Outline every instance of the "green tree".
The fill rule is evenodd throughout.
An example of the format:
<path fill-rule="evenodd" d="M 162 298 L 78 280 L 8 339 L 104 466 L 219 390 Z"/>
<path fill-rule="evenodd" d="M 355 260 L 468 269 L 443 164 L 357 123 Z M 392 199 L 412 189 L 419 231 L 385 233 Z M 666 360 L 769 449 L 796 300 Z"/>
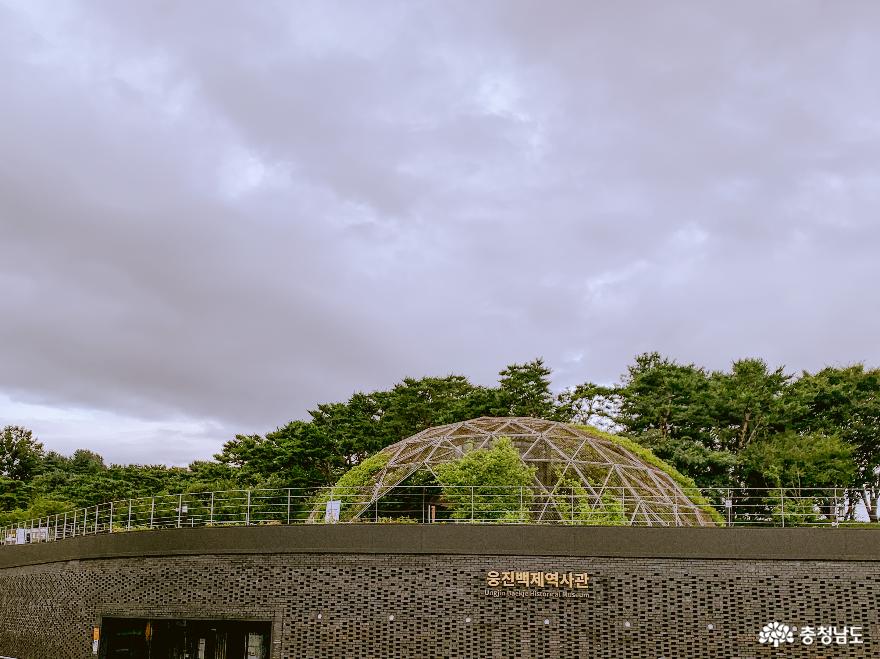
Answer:
<path fill-rule="evenodd" d="M 730 451 L 711 448 L 688 437 L 683 438 L 664 436 L 657 430 L 652 430 L 637 436 L 638 443 L 650 449 L 658 458 L 671 465 L 680 472 L 692 478 L 699 488 L 726 488 L 731 486 L 733 474 L 737 472 L 739 461 L 737 454 Z"/>
<path fill-rule="evenodd" d="M 229 469 L 229 473 L 234 474 L 234 478 L 240 485 L 248 487 L 255 486 L 273 473 L 272 464 L 274 453 L 266 438 L 258 434 L 237 434 L 233 439 L 225 442 L 221 452 L 213 456 L 222 465 Z"/>
<path fill-rule="evenodd" d="M 318 405 L 317 409 L 309 411 L 316 441 L 323 442 L 327 450 L 338 456 L 346 467 L 353 466 L 374 453 L 400 438 L 394 438 L 382 423 L 384 410 L 376 394 L 359 393 L 355 393 L 346 403 L 329 403 Z"/>
<path fill-rule="evenodd" d="M 523 364 L 511 364 L 501 371 L 496 406 L 492 413 L 497 416 L 519 416 L 552 419 L 557 418 L 557 411 L 550 388 L 551 369 L 544 365 L 543 359 L 539 358 Z"/>
<path fill-rule="evenodd" d="M 880 521 L 880 401 L 880 369 L 866 369 L 861 363 L 845 367 L 828 367 L 814 374 L 805 373 L 790 386 L 786 396 L 786 423 L 792 428 L 802 433 L 834 434 L 853 446 L 856 471 L 850 482 L 863 501 L 872 520 Z"/>
<path fill-rule="evenodd" d="M 335 482 L 348 463 L 337 438 L 327 437 L 320 427 L 301 421 L 293 421 L 266 436 L 266 453 L 272 458 L 267 464 L 272 473 L 266 482 L 282 487 L 301 488 L 310 488 L 330 485 Z"/>
<path fill-rule="evenodd" d="M 837 506 L 844 499 L 829 495 L 828 489 L 850 481 L 856 471 L 853 446 L 833 435 L 803 434 L 787 431 L 749 445 L 741 454 L 743 477 L 751 487 L 770 488 L 763 497 L 763 504 L 770 509 L 773 522 L 792 526 L 818 522 L 824 514 L 826 520 L 837 520 Z M 844 489 L 837 494 L 842 497 Z"/>
<path fill-rule="evenodd" d="M 9 511 L 26 506 L 31 498 L 33 488 L 30 483 L 13 479 L 0 475 L 0 512 L 5 511 Z"/>
<path fill-rule="evenodd" d="M 503 437 L 496 440 L 491 448 L 469 451 L 458 460 L 435 467 L 437 480 L 442 486 L 443 498 L 450 505 L 453 519 L 471 519 L 485 521 L 527 522 L 530 516 L 529 507 L 536 470 L 523 463 L 518 452 L 509 438 Z"/>
<path fill-rule="evenodd" d="M 240 482 L 236 479 L 237 475 L 236 471 L 227 465 L 209 460 L 192 462 L 188 467 L 189 477 L 187 487 L 189 492 L 208 492 L 218 490 L 234 490 L 240 486 Z"/>
<path fill-rule="evenodd" d="M 25 508 L 20 508 L 0 513 L 0 525 L 15 524 L 45 517 L 64 512 L 74 508 L 70 502 L 37 497 Z"/>
<path fill-rule="evenodd" d="M 712 444 L 716 448 L 737 453 L 745 448 L 752 442 L 784 429 L 783 416 L 783 395 L 791 378 L 781 367 L 771 371 L 762 359 L 742 359 L 733 363 L 730 373 L 715 372 L 710 375 L 708 410 L 711 421 Z"/>
<path fill-rule="evenodd" d="M 12 480 L 23 481 L 28 481 L 40 470 L 44 456 L 44 449 L 42 444 L 33 437 L 32 431 L 21 426 L 7 425 L 0 434 L 0 475 Z"/>
<path fill-rule="evenodd" d="M 567 422 L 594 427 L 607 432 L 621 431 L 625 428 L 619 423 L 622 400 L 622 394 L 617 386 L 605 386 L 587 382 L 565 390 L 558 395 L 556 413 L 558 419 Z"/>
<path fill-rule="evenodd" d="M 496 398 L 486 389 L 472 385 L 464 376 L 450 375 L 445 377 L 425 377 L 420 379 L 406 378 L 387 392 L 376 392 L 372 394 L 381 412 L 379 422 L 383 429 L 381 434 L 394 442 L 431 427 L 465 420 L 490 413 Z"/>
<path fill-rule="evenodd" d="M 561 474 L 557 466 L 555 472 L 558 479 L 556 486 L 550 495 L 550 499 L 560 515 L 561 523 L 569 525 L 625 525 L 627 521 L 623 503 L 620 497 L 613 492 L 603 494 L 597 498 L 589 494 L 579 478 L 571 472 Z"/>
<path fill-rule="evenodd" d="M 708 430 L 711 425 L 711 415 L 709 407 L 709 377 L 705 370 L 692 364 L 681 365 L 654 352 L 637 356 L 634 365 L 630 366 L 618 390 L 621 397 L 620 411 L 616 421 L 625 428 L 627 433 L 636 435 L 649 431 L 657 431 L 662 439 L 673 438 L 689 438 L 706 446 L 711 444 Z"/>
<path fill-rule="evenodd" d="M 73 472 L 85 474 L 89 473 L 94 474 L 102 472 L 107 469 L 103 457 L 95 452 L 84 449 L 77 449 L 68 461 L 68 468 Z"/>
<path fill-rule="evenodd" d="M 804 434 L 788 431 L 751 444 L 741 453 L 741 459 L 744 479 L 750 487 L 767 488 L 785 488 L 799 491 L 822 488 L 834 488 L 851 481 L 856 471 L 853 446 L 834 435 Z"/>

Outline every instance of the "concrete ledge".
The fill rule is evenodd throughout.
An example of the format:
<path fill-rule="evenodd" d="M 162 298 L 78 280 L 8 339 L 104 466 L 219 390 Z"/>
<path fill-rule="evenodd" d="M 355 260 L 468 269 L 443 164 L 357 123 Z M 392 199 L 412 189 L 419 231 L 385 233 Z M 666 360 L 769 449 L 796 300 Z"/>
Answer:
<path fill-rule="evenodd" d="M 567 556 L 690 559 L 880 561 L 880 529 L 793 528 L 684 528 L 528 526 L 506 525 L 319 525 L 206 528 L 139 531 L 80 537 L 50 543 L 0 547 L 0 569 L 67 561 L 123 557 L 183 556 L 213 554 L 274 554 L 295 553 Z"/>

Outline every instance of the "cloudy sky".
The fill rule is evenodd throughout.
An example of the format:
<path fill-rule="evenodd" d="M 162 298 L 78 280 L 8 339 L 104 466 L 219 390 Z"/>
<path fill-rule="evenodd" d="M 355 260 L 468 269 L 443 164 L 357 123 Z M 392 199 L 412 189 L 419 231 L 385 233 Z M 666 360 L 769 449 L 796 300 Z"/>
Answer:
<path fill-rule="evenodd" d="M 880 5 L 874 2 L 357 2 L 0 1 L 0 423 L 30 426 L 49 449 L 93 448 L 115 462 L 184 463 L 209 456 L 236 432 L 263 432 L 303 415 L 314 403 L 346 399 L 353 391 L 386 388 L 405 376 L 461 374 L 488 385 L 506 364 L 542 356 L 553 368 L 556 389 L 583 381 L 615 382 L 635 354 L 649 349 L 718 369 L 743 356 L 759 356 L 793 371 L 856 361 L 880 364 L 880 37 Z"/>

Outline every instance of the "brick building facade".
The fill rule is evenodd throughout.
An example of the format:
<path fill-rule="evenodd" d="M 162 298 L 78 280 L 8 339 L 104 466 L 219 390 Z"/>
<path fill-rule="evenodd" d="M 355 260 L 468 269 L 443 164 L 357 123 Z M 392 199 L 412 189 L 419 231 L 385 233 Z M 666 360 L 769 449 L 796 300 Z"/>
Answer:
<path fill-rule="evenodd" d="M 0 655 L 22 659 L 86 659 L 93 656 L 93 627 L 104 628 L 98 658 L 137 655 L 145 649 L 113 651 L 113 630 L 130 624 L 130 642 L 152 647 L 151 659 L 247 658 L 242 642 L 250 629 L 265 630 L 261 659 L 517 658 L 744 659 L 755 657 L 880 657 L 880 535 L 871 530 L 815 529 L 683 529 L 563 527 L 317 525 L 313 526 L 185 529 L 85 537 L 38 545 L 0 548 Z M 158 635 L 175 624 L 193 639 L 189 649 L 157 649 Z M 792 626 L 792 642 L 757 642 L 763 626 L 774 621 Z M 221 652 L 216 642 L 204 638 L 225 623 L 241 630 Z M 828 646 L 818 628 L 837 628 Z M 810 644 L 803 630 L 814 630 Z"/>

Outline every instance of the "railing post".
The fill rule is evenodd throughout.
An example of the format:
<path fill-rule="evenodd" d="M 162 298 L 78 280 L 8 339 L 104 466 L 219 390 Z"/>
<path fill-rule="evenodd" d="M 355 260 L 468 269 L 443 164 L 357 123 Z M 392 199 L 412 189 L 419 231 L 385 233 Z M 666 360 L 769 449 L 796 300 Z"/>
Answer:
<path fill-rule="evenodd" d="M 155 497 L 151 497 L 150 520 L 150 527 L 148 527 L 152 530 L 154 526 L 155 504 Z"/>
<path fill-rule="evenodd" d="M 215 495 L 214 490 L 211 493 L 210 505 L 209 518 L 209 525 L 213 526 L 214 520 Z"/>
<path fill-rule="evenodd" d="M 130 498 L 128 501 L 127 529 L 127 530 L 131 530 L 132 507 L 132 501 Z"/>
<path fill-rule="evenodd" d="M 575 495 L 574 486 L 571 489 L 571 524 L 574 525 L 575 519 Z"/>
<path fill-rule="evenodd" d="M 99 530 L 99 508 L 100 504 L 99 504 L 95 506 L 96 510 L 95 521 L 95 529 L 94 534 L 97 535 Z"/>
<path fill-rule="evenodd" d="M 733 522 L 732 520 L 733 516 L 733 505 L 732 492 L 729 487 L 727 490 L 727 507 L 728 526 L 732 528 Z"/>
<path fill-rule="evenodd" d="M 110 513 L 109 532 L 113 534 L 113 525 L 114 509 L 114 505 L 112 501 L 110 503 Z"/>
<path fill-rule="evenodd" d="M 839 526 L 840 520 L 840 504 L 839 499 L 838 488 L 835 488 L 834 493 L 834 526 Z"/>
<path fill-rule="evenodd" d="M 470 486 L 471 494 L 471 513 L 470 518 L 472 523 L 474 520 L 474 485 Z"/>
<path fill-rule="evenodd" d="M 780 487 L 780 503 L 781 515 L 782 527 L 785 528 L 785 519 L 784 496 L 784 490 Z"/>
<path fill-rule="evenodd" d="M 178 512 L 177 519 L 177 527 L 179 528 L 181 527 L 182 505 L 182 494 L 180 494 L 178 498 L 179 498 L 177 512 Z"/>
<path fill-rule="evenodd" d="M 66 511 L 64 514 L 64 525 L 62 533 L 62 538 L 66 540 L 67 526 L 67 517 L 68 513 Z"/>
<path fill-rule="evenodd" d="M 525 522 L 524 516 L 523 505 L 523 487 L 522 484 L 519 488 L 519 506 L 520 524 Z"/>
<path fill-rule="evenodd" d="M 249 488 L 247 491 L 247 502 L 246 515 L 245 524 L 247 527 L 250 523 L 251 498 L 251 491 Z"/>
<path fill-rule="evenodd" d="M 291 519 L 291 489 L 287 487 L 287 523 L 289 526 Z"/>

